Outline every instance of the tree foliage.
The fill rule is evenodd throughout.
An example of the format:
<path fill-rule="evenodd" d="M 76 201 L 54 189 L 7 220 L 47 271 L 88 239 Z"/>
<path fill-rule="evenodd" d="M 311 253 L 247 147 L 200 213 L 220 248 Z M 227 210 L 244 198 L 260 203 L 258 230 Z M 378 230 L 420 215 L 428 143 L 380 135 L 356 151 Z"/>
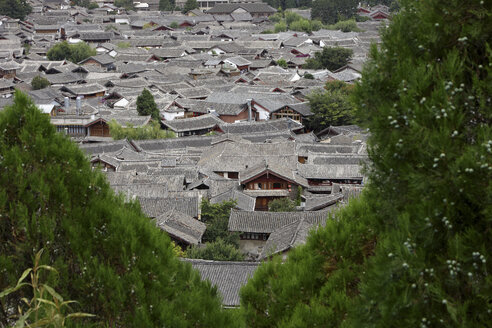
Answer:
<path fill-rule="evenodd" d="M 117 121 L 112 120 L 109 124 L 111 137 L 115 140 L 127 139 L 134 140 L 161 139 L 172 138 L 176 137 L 173 131 L 167 130 L 162 130 L 159 122 L 153 121 L 146 125 L 141 127 L 134 127 L 130 125 L 123 127 L 116 122 Z"/>
<path fill-rule="evenodd" d="M 358 3 L 358 1 L 354 0 L 315 0 L 312 5 L 312 17 L 319 19 L 326 24 L 334 24 L 340 20 L 348 19 L 355 16 Z"/>
<path fill-rule="evenodd" d="M 185 4 L 182 11 L 184 13 L 186 13 L 194 9 L 198 9 L 199 7 L 198 1 L 196 0 L 186 0 Z"/>
<path fill-rule="evenodd" d="M 238 248 L 231 244 L 226 242 L 222 238 L 217 238 L 215 241 L 207 243 L 204 247 L 197 246 L 193 246 L 186 251 L 186 257 L 196 259 L 200 259 L 222 261 L 240 261 L 244 260 L 244 255 L 240 252 Z"/>
<path fill-rule="evenodd" d="M 159 3 L 159 10 L 162 11 L 170 11 L 174 9 L 175 7 L 175 1 L 173 0 L 160 0 Z"/>
<path fill-rule="evenodd" d="M 282 58 L 278 60 L 277 59 L 277 63 L 280 67 L 284 68 L 288 68 L 288 64 L 286 60 Z"/>
<path fill-rule="evenodd" d="M 39 76 L 36 76 L 32 79 L 31 84 L 33 90 L 37 90 L 45 88 L 51 85 L 51 83 L 45 78 L 38 75 Z"/>
<path fill-rule="evenodd" d="M 318 132 L 330 126 L 346 125 L 355 124 L 355 110 L 354 105 L 350 98 L 352 87 L 341 81 L 327 82 L 324 90 L 319 89 L 312 92 L 307 98 L 313 115 L 305 121 L 306 126 L 311 130 Z"/>
<path fill-rule="evenodd" d="M 323 26 L 322 22 L 318 20 L 312 20 L 306 19 L 300 15 L 296 13 L 290 12 L 278 12 L 269 18 L 273 22 L 277 22 L 274 26 L 274 33 L 283 32 L 288 30 L 305 32 L 310 33 L 314 31 L 320 30 Z"/>
<path fill-rule="evenodd" d="M 295 204 L 291 199 L 285 197 L 281 198 L 275 199 L 269 202 L 268 206 L 268 210 L 271 212 L 291 212 L 296 210 Z"/>
<path fill-rule="evenodd" d="M 201 220 L 207 224 L 207 228 L 203 237 L 203 242 L 213 242 L 220 238 L 226 243 L 232 245 L 237 248 L 239 244 L 239 237 L 238 233 L 232 233 L 228 231 L 228 223 L 231 209 L 236 205 L 234 201 L 225 201 L 221 203 L 215 204 L 210 203 L 207 199 L 203 199 L 201 205 Z"/>
<path fill-rule="evenodd" d="M 436 0 L 428 1 L 401 0 L 402 10 L 383 34 L 380 49 L 374 46 L 371 51 L 371 58 L 355 91 L 359 118 L 372 134 L 367 142 L 371 165 L 367 169 L 370 181 L 360 199 L 354 200 L 323 228 L 311 234 L 305 246 L 295 249 L 283 265 L 277 260 L 261 266 L 242 292 L 242 304 L 247 322 L 253 327 L 283 326 L 366 327 L 432 327 L 490 327 L 492 282 L 489 273 L 492 269 L 490 254 L 492 247 L 492 113 L 491 108 L 492 80 L 491 21 L 492 3 Z"/>
<path fill-rule="evenodd" d="M 160 120 L 160 116 L 159 109 L 158 109 L 153 96 L 145 87 L 141 94 L 137 98 L 136 105 L 137 103 L 137 110 L 140 116 L 146 116 L 151 115 L 152 118 L 158 121 Z"/>
<path fill-rule="evenodd" d="M 0 14 L 10 17 L 10 18 L 24 20 L 25 16 L 32 12 L 32 8 L 29 3 L 25 0 L 0 0 Z"/>
<path fill-rule="evenodd" d="M 96 326 L 141 327 L 196 327 L 198 322 L 203 327 L 217 326 L 230 327 L 229 315 L 223 311 L 216 291 L 207 283 L 202 283 L 198 273 L 174 257 L 170 240 L 145 217 L 136 203 L 125 203 L 123 197 L 116 197 L 102 173 L 92 169 L 86 157 L 79 148 L 50 124 L 49 118 L 42 114 L 24 94 L 16 92 L 13 105 L 5 108 L 0 114 L 0 180 L 0 284 L 0 291 L 15 284 L 25 267 L 33 267 L 32 253 L 44 248 L 41 262 L 56 269 L 60 275 L 47 275 L 46 283 L 57 290 L 64 299 L 78 300 L 81 312 L 96 314 Z M 20 294 L 9 294 L 1 305 L 8 312 L 20 305 Z M 5 312 L 0 311 L 0 322 L 5 325 Z"/>
<path fill-rule="evenodd" d="M 115 0 L 114 3 L 114 4 L 116 7 L 125 8 L 125 10 L 129 11 L 134 9 L 133 1 L 131 0 Z"/>
<path fill-rule="evenodd" d="M 321 52 L 316 52 L 314 58 L 308 58 L 302 68 L 311 69 L 327 69 L 333 71 L 338 69 L 348 64 L 349 61 L 353 54 L 353 50 L 351 49 L 340 47 L 324 47 Z"/>
<path fill-rule="evenodd" d="M 47 54 L 48 60 L 69 60 L 74 63 L 78 63 L 85 59 L 89 58 L 91 56 L 95 56 L 97 53 L 95 49 L 91 48 L 88 44 L 84 42 L 80 42 L 75 44 L 70 44 L 69 45 L 67 41 L 63 41 L 56 44 L 48 50 Z"/>

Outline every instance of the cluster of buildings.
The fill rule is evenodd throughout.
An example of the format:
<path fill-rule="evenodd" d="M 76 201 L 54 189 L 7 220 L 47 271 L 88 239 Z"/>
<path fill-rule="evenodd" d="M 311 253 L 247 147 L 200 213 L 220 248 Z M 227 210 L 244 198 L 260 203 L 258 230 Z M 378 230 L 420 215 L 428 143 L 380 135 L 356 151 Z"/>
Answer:
<path fill-rule="evenodd" d="M 358 24 L 362 32 L 322 30 L 307 34 L 293 31 L 271 34 L 261 33 L 273 27 L 267 18 L 276 10 L 261 2 L 239 3 L 232 1 L 200 1 L 202 8 L 212 7 L 206 14 L 197 9 L 187 15 L 155 11 L 155 2 L 146 2 L 145 11 L 128 12 L 114 6 L 112 1 L 96 1 L 100 7 L 92 10 L 71 6 L 62 0 L 32 1 L 33 11 L 23 22 L 5 17 L 0 20 L 0 109 L 11 102 L 15 88 L 27 92 L 39 108 L 48 115 L 59 131 L 72 137 L 89 157 L 92 165 L 104 171 L 112 188 L 130 199 L 138 199 L 144 212 L 180 246 L 201 245 L 206 226 L 201 220 L 200 205 L 204 198 L 214 204 L 233 199 L 237 204 L 230 214 L 228 229 L 241 235 L 240 247 L 250 261 L 243 263 L 224 263 L 200 260 L 188 260 L 219 288 L 224 297 L 224 306 L 238 306 L 238 288 L 255 270 L 259 261 L 268 259 L 274 254 L 285 254 L 291 247 L 304 242 L 310 230 L 324 224 L 332 211 L 360 193 L 364 182 L 363 165 L 367 158 L 365 131 L 355 126 L 330 127 L 315 135 L 302 124 L 312 115 L 306 96 L 329 81 L 339 80 L 350 83 L 358 79 L 371 43 L 379 42 L 378 30 L 380 22 L 373 20 Z M 156 140 L 113 140 L 108 125 L 113 120 L 123 126 L 141 127 L 150 123 L 150 116 L 139 116 L 136 110 L 136 100 L 144 88 L 151 92 L 160 112 L 160 127 L 174 132 L 177 138 Z M 352 62 L 336 71 L 303 69 L 306 60 L 325 47 L 340 46 L 353 49 Z M 46 58 L 47 51 L 60 40 L 73 44 L 84 41 L 97 51 L 95 55 L 75 64 L 67 60 L 51 61 Z M 268 204 L 279 197 L 298 201 L 297 211 L 280 213 L 268 212 Z M 33 91 L 32 80 L 39 76 L 49 81 L 49 87 Z M 285 60 L 287 67 L 278 66 L 279 59 Z"/>

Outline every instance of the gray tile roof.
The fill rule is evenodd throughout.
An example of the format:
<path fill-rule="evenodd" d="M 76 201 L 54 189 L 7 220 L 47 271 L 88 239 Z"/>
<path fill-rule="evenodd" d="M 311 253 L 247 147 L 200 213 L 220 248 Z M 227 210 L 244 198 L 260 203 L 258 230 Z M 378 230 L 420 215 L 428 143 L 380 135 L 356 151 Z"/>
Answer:
<path fill-rule="evenodd" d="M 247 195 L 243 193 L 235 188 L 234 188 L 225 192 L 209 199 L 212 204 L 220 203 L 226 201 L 232 200 L 236 201 L 236 208 L 246 211 L 254 211 L 256 200 L 255 198 Z"/>
<path fill-rule="evenodd" d="M 136 140 L 132 142 L 141 149 L 152 152 L 163 152 L 175 149 L 185 149 L 189 147 L 194 147 L 201 148 L 206 147 L 211 145 L 212 137 L 199 136 L 197 137 L 173 138 L 171 139 L 149 140 Z"/>
<path fill-rule="evenodd" d="M 286 212 L 240 211 L 232 209 L 230 214 L 228 226 L 229 231 L 241 232 L 264 233 L 271 233 L 287 225 L 297 221 L 304 220 L 311 224 L 319 224 L 325 222 L 327 218 L 327 211 L 318 211 L 290 212 Z"/>
<path fill-rule="evenodd" d="M 298 164 L 298 171 L 300 175 L 307 179 L 355 179 L 362 179 L 363 175 L 361 171 L 362 167 L 359 165 L 325 165 L 303 164 Z"/>
<path fill-rule="evenodd" d="M 195 245 L 199 244 L 206 229 L 205 223 L 201 222 L 186 214 L 175 210 L 171 210 L 162 214 L 155 219 L 156 226 L 165 231 L 173 238 L 178 239 L 186 243 Z"/>
<path fill-rule="evenodd" d="M 155 218 L 169 211 L 174 210 L 184 213 L 194 218 L 198 218 L 199 214 L 199 197 L 184 197 L 178 194 L 175 194 L 175 197 L 158 197 L 152 198 L 138 197 L 142 210 L 146 215 L 152 218 Z"/>
<path fill-rule="evenodd" d="M 259 263 L 257 262 L 237 262 L 215 261 L 192 259 L 182 259 L 182 260 L 191 264 L 193 268 L 198 270 L 203 280 L 208 280 L 212 285 L 216 286 L 222 297 L 222 302 L 225 307 L 236 307 L 240 305 L 239 290 L 251 278 L 258 267 Z"/>
<path fill-rule="evenodd" d="M 208 10 L 207 13 L 212 14 L 230 14 L 236 10 L 236 9 L 241 8 L 245 10 L 250 13 L 265 13 L 272 14 L 276 12 L 276 10 L 265 3 L 260 2 L 256 3 L 244 3 L 232 4 L 234 3 L 228 4 L 219 4 L 215 5 L 212 9 Z"/>
<path fill-rule="evenodd" d="M 303 209 L 306 211 L 316 211 L 322 209 L 323 209 L 336 203 L 340 201 L 345 197 L 342 193 L 333 193 L 335 194 L 323 195 L 314 195 L 306 196 L 305 208 Z"/>
<path fill-rule="evenodd" d="M 193 131 L 206 129 L 210 129 L 218 125 L 223 122 L 215 115 L 211 114 L 207 114 L 196 117 L 191 118 L 168 121 L 161 121 L 163 125 L 175 132 L 179 133 L 180 132 Z"/>

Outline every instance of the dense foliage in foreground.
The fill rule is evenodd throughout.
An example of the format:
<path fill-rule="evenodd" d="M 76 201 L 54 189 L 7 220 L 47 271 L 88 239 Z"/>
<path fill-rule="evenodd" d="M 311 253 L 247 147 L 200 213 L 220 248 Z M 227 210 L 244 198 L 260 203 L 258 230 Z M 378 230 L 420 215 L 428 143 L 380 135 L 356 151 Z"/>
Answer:
<path fill-rule="evenodd" d="M 382 36 L 383 42 L 379 50 L 374 47 L 360 84 L 356 88 L 354 98 L 358 104 L 359 118 L 371 131 L 368 151 L 372 163 L 368 171 L 370 182 L 361 199 L 354 201 L 323 228 L 310 236 L 306 245 L 295 250 L 284 265 L 277 260 L 260 267 L 254 277 L 242 291 L 242 305 L 246 321 L 254 327 L 487 327 L 491 327 L 492 305 L 491 255 L 492 251 L 492 109 L 492 53 L 489 42 L 492 38 L 492 2 L 483 1 L 434 0 L 417 1 L 402 0 L 402 10 Z"/>
<path fill-rule="evenodd" d="M 52 265 L 60 274 L 47 276 L 47 283 L 58 290 L 62 297 L 80 302 L 76 310 L 97 315 L 87 324 L 132 327 L 230 327 L 229 314 L 221 310 L 221 303 L 214 288 L 200 280 L 199 274 L 191 269 L 190 265 L 181 262 L 174 256 L 169 238 L 154 226 L 142 213 L 138 205 L 125 203 L 122 197 L 115 197 L 101 172 L 92 170 L 88 161 L 78 147 L 62 134 L 57 133 L 47 117 L 23 94 L 16 92 L 13 104 L 0 113 L 0 238 L 0 290 L 14 285 L 24 269 L 33 266 L 33 254 L 43 247 L 42 263 Z M 5 316 L 19 305 L 21 297 L 31 297 L 20 290 L 1 302 L 0 325 L 6 324 Z"/>

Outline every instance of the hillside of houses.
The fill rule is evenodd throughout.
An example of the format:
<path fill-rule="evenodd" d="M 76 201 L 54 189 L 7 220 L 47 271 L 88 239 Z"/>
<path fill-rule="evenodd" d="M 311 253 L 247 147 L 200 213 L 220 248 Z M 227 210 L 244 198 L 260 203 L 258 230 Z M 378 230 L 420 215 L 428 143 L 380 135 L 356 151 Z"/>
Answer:
<path fill-rule="evenodd" d="M 22 21 L 3 17 L 0 21 L 0 106 L 11 105 L 14 90 L 26 92 L 61 134 L 66 134 L 85 152 L 93 167 L 103 170 L 114 192 L 123 194 L 129 200 L 138 200 L 144 213 L 182 249 L 202 246 L 206 225 L 201 220 L 201 205 L 204 199 L 215 205 L 232 199 L 236 206 L 231 210 L 227 230 L 240 236 L 239 249 L 248 262 L 222 262 L 186 259 L 206 277 L 218 286 L 228 307 L 239 306 L 238 292 L 260 263 L 277 254 L 285 256 L 290 249 L 305 242 L 309 231 L 325 223 L 331 213 L 359 195 L 365 180 L 363 167 L 367 162 L 366 131 L 355 125 L 332 126 L 314 134 L 304 124 L 313 114 L 306 96 L 333 80 L 352 84 L 359 79 L 371 45 L 379 42 L 378 30 L 388 8 L 361 9 L 360 13 L 372 19 L 357 24 L 361 32 L 346 32 L 323 29 L 310 33 L 292 31 L 264 34 L 273 25 L 267 18 L 277 11 L 262 2 L 221 4 L 211 7 L 209 2 L 201 4 L 202 8 L 188 13 L 156 11 L 156 2 L 136 3 L 134 12 L 119 8 L 110 1 L 97 1 L 99 8 L 93 9 L 73 6 L 63 1 L 32 1 L 33 12 Z M 137 128 L 149 125 L 152 117 L 138 115 L 137 100 L 144 89 L 149 90 L 159 110 L 160 128 L 174 133 L 175 138 L 152 140 L 113 140 L 110 123 Z M 354 52 L 348 64 L 334 71 L 305 69 L 302 65 L 325 47 L 342 47 Z M 96 53 L 81 61 L 49 60 L 46 56 L 52 47 L 60 42 L 88 44 Z M 268 211 L 270 201 L 286 198 L 296 202 L 295 211 L 278 213 Z M 40 77 L 48 81 L 48 87 L 34 90 L 32 80 Z M 218 268 L 223 272 L 219 276 L 208 274 Z M 287 65 L 278 65 L 282 59 Z"/>

